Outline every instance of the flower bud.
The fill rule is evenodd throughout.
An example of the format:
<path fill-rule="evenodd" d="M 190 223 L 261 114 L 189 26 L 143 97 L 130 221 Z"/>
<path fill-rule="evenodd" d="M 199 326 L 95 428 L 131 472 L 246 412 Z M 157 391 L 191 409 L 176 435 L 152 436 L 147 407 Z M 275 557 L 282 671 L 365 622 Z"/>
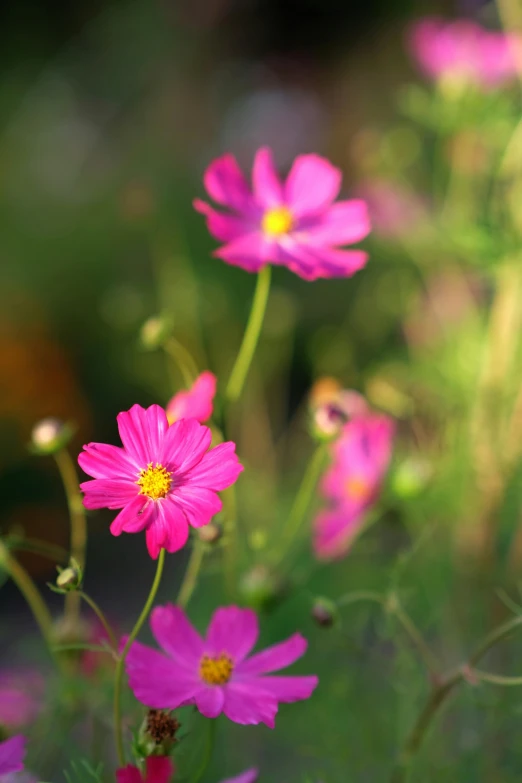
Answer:
<path fill-rule="evenodd" d="M 319 626 L 324 627 L 330 627 L 337 623 L 339 616 L 336 604 L 332 601 L 326 598 L 319 597 L 314 600 L 312 611 L 312 617 Z"/>
<path fill-rule="evenodd" d="M 78 562 L 73 558 L 71 558 L 68 566 L 64 569 L 58 566 L 57 565 L 58 576 L 55 581 L 55 585 L 48 584 L 51 590 L 63 594 L 81 589 L 83 578 L 82 570 Z"/>
<path fill-rule="evenodd" d="M 71 439 L 73 432 L 71 426 L 54 417 L 50 417 L 42 420 L 36 424 L 32 431 L 31 440 L 31 448 L 34 453 L 42 455 L 49 455 L 55 453 L 65 446 Z"/>
<path fill-rule="evenodd" d="M 172 325 L 169 319 L 162 316 L 153 316 L 145 321 L 141 328 L 140 335 L 140 340 L 142 347 L 148 350 L 153 350 L 159 348 L 171 334 L 172 329 Z"/>
<path fill-rule="evenodd" d="M 149 709 L 141 725 L 134 743 L 134 749 L 137 756 L 141 758 L 146 758 L 150 756 L 164 756 L 169 755 L 173 747 L 177 742 L 176 734 L 180 727 L 180 723 L 176 718 L 171 716 L 170 711 L 164 711 L 156 709 Z"/>
<path fill-rule="evenodd" d="M 215 544 L 221 539 L 222 535 L 222 530 L 220 526 L 215 523 L 211 522 L 197 530 L 197 535 L 201 541 L 207 544 Z"/>
<path fill-rule="evenodd" d="M 259 564 L 255 566 L 242 577 L 239 587 L 241 595 L 246 604 L 255 609 L 267 609 L 271 608 L 278 603 L 284 596 L 288 589 L 288 585 L 280 575 L 272 571 L 264 565 Z"/>
<path fill-rule="evenodd" d="M 340 432 L 343 426 L 353 417 L 364 415 L 368 411 L 368 406 L 364 397 L 356 391 L 342 388 L 336 379 L 324 377 L 315 382 L 310 392 L 309 399 L 311 418 L 310 428 L 312 437 L 320 441 L 329 441 L 336 437 Z"/>

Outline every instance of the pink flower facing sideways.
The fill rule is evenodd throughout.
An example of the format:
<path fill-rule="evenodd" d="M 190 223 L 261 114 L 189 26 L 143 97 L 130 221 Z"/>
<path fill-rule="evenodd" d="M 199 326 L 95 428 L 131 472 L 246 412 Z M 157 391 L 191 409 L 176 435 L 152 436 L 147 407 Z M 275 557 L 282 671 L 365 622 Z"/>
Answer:
<path fill-rule="evenodd" d="M 94 442 L 86 445 L 78 460 L 83 470 L 94 479 L 81 484 L 86 509 L 122 509 L 111 524 L 111 533 L 118 537 L 122 532 L 135 533 L 145 530 L 147 546 L 151 557 L 157 558 L 162 547 L 171 552 L 181 549 L 188 539 L 189 524 L 196 528 L 206 525 L 223 506 L 216 492 L 231 486 L 243 469 L 235 453 L 235 443 L 227 442 L 210 449 L 212 431 L 192 418 L 182 419 L 169 426 L 165 412 L 159 405 L 152 405 L 147 410 L 135 404 L 130 410 L 119 414 L 117 420 L 123 448 Z"/>
<path fill-rule="evenodd" d="M 197 378 L 190 389 L 181 391 L 174 395 L 169 402 L 166 408 L 167 418 L 170 424 L 182 418 L 194 418 L 203 423 L 207 421 L 211 418 L 213 411 L 213 401 L 216 391 L 217 380 L 215 375 L 208 371 L 201 373 Z"/>
<path fill-rule="evenodd" d="M 411 50 L 421 69 L 432 79 L 452 78 L 486 90 L 501 86 L 515 77 L 517 72 L 517 63 L 521 56 L 521 40 L 518 36 L 497 32 L 489 31 L 472 21 L 464 19 L 453 21 L 448 21 L 434 17 L 420 20 L 411 27 L 409 39 Z"/>
<path fill-rule="evenodd" d="M 24 767 L 23 761 L 25 756 L 26 748 L 26 740 L 22 735 L 18 735 L 0 743 L 0 780 L 11 773 L 21 771 Z"/>
<path fill-rule="evenodd" d="M 392 420 L 386 415 L 369 413 L 353 419 L 345 425 L 340 436 L 332 446 L 333 463 L 324 476 L 321 487 L 322 494 L 331 502 L 330 508 L 319 513 L 314 522 L 314 550 L 317 557 L 325 560 L 342 557 L 348 552 L 354 538 L 364 522 L 364 515 L 376 500 L 390 462 L 395 428 Z"/>
<path fill-rule="evenodd" d="M 232 721 L 242 724 L 264 723 L 272 729 L 279 704 L 308 699 L 318 683 L 317 676 L 274 676 L 269 673 L 290 665 L 303 655 L 307 646 L 306 640 L 298 633 L 281 643 L 268 648 L 247 658 L 258 638 L 258 621 L 254 611 L 233 606 L 218 609 L 213 615 L 205 640 L 197 633 L 180 608 L 169 605 L 153 609 L 150 621 L 152 632 L 163 653 L 137 642 L 132 645 L 127 656 L 126 663 L 130 686 L 136 698 L 151 709 L 174 709 L 182 705 L 194 704 L 206 718 L 215 718 L 223 712 Z"/>
<path fill-rule="evenodd" d="M 325 158 L 312 154 L 297 157 L 284 184 L 278 176 L 269 148 L 262 148 L 256 153 L 252 174 L 252 188 L 248 185 L 233 155 L 227 154 L 216 160 L 208 167 L 204 177 L 205 188 L 213 200 L 227 209 L 227 213 L 219 212 L 198 198 L 194 202 L 195 209 L 206 216 L 208 229 L 215 238 L 225 243 L 214 255 L 249 272 L 257 272 L 268 263 L 285 266 L 306 280 L 351 276 L 365 265 L 368 254 L 361 250 L 342 250 L 342 246 L 358 242 L 369 234 L 370 226 L 366 204 L 363 200 L 334 201 L 340 192 L 342 173 Z"/>

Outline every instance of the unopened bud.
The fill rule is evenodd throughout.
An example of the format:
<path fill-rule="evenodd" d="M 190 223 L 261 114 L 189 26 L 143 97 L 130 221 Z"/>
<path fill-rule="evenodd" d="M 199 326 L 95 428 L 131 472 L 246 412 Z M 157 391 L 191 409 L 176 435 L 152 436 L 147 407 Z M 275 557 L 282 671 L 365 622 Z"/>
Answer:
<path fill-rule="evenodd" d="M 240 592 L 244 601 L 250 606 L 256 609 L 266 609 L 271 608 L 279 602 L 284 596 L 288 589 L 288 585 L 281 576 L 263 565 L 256 565 L 242 577 L 240 584 Z"/>
<path fill-rule="evenodd" d="M 73 558 L 70 558 L 69 566 L 63 569 L 57 565 L 58 575 L 54 585 L 49 584 L 50 589 L 63 594 L 68 592 L 72 592 L 80 589 L 82 584 L 83 578 L 82 570 L 77 561 Z"/>
<path fill-rule="evenodd" d="M 334 602 L 325 598 L 320 597 L 315 599 L 312 609 L 312 616 L 316 623 L 322 627 L 330 627 L 336 623 L 338 619 L 338 609 Z"/>
<path fill-rule="evenodd" d="M 38 422 L 33 429 L 31 437 L 31 450 L 37 454 L 46 455 L 52 454 L 58 451 L 66 445 L 72 437 L 73 431 L 70 425 L 54 417 L 49 417 Z"/>
<path fill-rule="evenodd" d="M 207 544 L 213 544 L 218 542 L 222 536 L 222 530 L 220 526 L 212 522 L 198 529 L 197 533 L 201 541 Z"/>
<path fill-rule="evenodd" d="M 153 350 L 159 348 L 171 334 L 172 329 L 172 325 L 169 319 L 161 316 L 152 316 L 141 326 L 140 337 L 141 345 L 148 350 Z"/>
<path fill-rule="evenodd" d="M 363 415 L 368 411 L 368 405 L 364 397 L 357 392 L 349 389 L 343 389 L 336 379 L 325 377 L 315 382 L 310 392 L 309 397 L 311 420 L 310 428 L 312 437 L 322 441 L 329 441 L 336 437 L 340 432 L 343 426 L 352 418 Z"/>
<path fill-rule="evenodd" d="M 169 755 L 173 746 L 177 743 L 176 734 L 180 727 L 179 721 L 171 715 L 170 711 L 164 711 L 150 708 L 141 725 L 137 736 L 135 740 L 135 750 L 137 757 L 146 758 L 150 756 L 164 756 Z"/>

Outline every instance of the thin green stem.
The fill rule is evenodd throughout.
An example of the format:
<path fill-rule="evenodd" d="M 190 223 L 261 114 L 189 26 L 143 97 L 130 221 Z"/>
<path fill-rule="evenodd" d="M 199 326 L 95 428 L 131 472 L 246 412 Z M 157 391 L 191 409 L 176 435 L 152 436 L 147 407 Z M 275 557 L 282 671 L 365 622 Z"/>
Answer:
<path fill-rule="evenodd" d="M 271 266 L 267 264 L 258 274 L 257 282 L 249 318 L 240 349 L 230 376 L 226 390 L 226 399 L 232 403 L 240 397 L 256 348 L 262 328 L 267 303 L 270 289 L 271 275 Z"/>
<path fill-rule="evenodd" d="M 198 375 L 198 368 L 196 363 L 191 354 L 180 341 L 173 337 L 169 337 L 165 342 L 164 349 L 174 361 L 179 369 L 186 387 L 190 387 Z"/>
<path fill-rule="evenodd" d="M 193 548 L 187 566 L 182 583 L 180 587 L 177 600 L 177 604 L 183 608 L 187 606 L 195 589 L 205 553 L 205 547 L 203 543 L 199 538 L 195 538 Z"/>
<path fill-rule="evenodd" d="M 78 595 L 88 604 L 98 617 L 106 632 L 111 646 L 117 652 L 118 644 L 114 632 L 111 626 L 100 607 L 98 605 L 89 595 L 82 591 L 78 591 Z"/>
<path fill-rule="evenodd" d="M 222 493 L 224 512 L 224 529 L 226 537 L 226 544 L 224 548 L 224 573 L 227 592 L 232 597 L 235 591 L 236 585 L 236 577 L 238 558 L 237 515 L 236 490 L 234 484 Z"/>
<path fill-rule="evenodd" d="M 63 448 L 58 451 L 54 455 L 63 483 L 66 495 L 69 512 L 71 529 L 70 548 L 71 557 L 75 559 L 83 572 L 85 564 L 85 553 L 87 541 L 87 528 L 85 510 L 79 487 L 78 477 L 75 465 L 67 449 Z M 65 615 L 74 621 L 78 619 L 80 608 L 80 598 L 77 592 L 69 592 L 65 600 Z"/>
<path fill-rule="evenodd" d="M 2 541 L 0 541 L 0 565 L 5 569 L 24 597 L 31 610 L 42 635 L 53 658 L 58 662 L 58 660 L 53 650 L 53 622 L 51 614 L 39 591 L 31 578 L 27 572 L 13 556 Z"/>
<path fill-rule="evenodd" d="M 115 672 L 114 699 L 113 710 L 114 708 L 114 724 L 116 748 L 120 767 L 124 766 L 125 762 L 125 757 L 123 739 L 121 707 L 121 698 L 122 684 L 125 660 L 128 652 L 132 644 L 135 640 L 147 618 L 154 602 L 160 583 L 164 565 L 165 557 L 165 550 L 162 548 L 159 554 L 155 576 L 148 597 L 141 613 L 118 659 Z"/>
<path fill-rule="evenodd" d="M 355 591 L 344 595 L 335 602 L 338 607 L 352 604 L 361 601 L 370 601 L 378 603 L 384 607 L 386 604 L 386 600 L 384 596 L 377 592 L 361 590 L 362 591 Z"/>
<path fill-rule="evenodd" d="M 505 676 L 481 671 L 473 668 L 470 672 L 470 677 L 475 678 L 481 681 L 501 686 L 518 686 L 522 685 L 522 676 Z"/>
<path fill-rule="evenodd" d="M 395 595 L 390 600 L 389 610 L 397 619 L 418 651 L 428 670 L 434 675 L 438 675 L 440 668 L 439 662 L 429 647 L 424 638 L 413 621 L 403 609 Z"/>
<path fill-rule="evenodd" d="M 69 644 L 65 644 L 55 645 L 53 649 L 58 652 L 67 651 L 89 651 L 109 654 L 114 657 L 115 655 L 114 650 L 111 649 L 102 645 L 90 644 L 86 643 L 86 644 L 71 643 Z"/>

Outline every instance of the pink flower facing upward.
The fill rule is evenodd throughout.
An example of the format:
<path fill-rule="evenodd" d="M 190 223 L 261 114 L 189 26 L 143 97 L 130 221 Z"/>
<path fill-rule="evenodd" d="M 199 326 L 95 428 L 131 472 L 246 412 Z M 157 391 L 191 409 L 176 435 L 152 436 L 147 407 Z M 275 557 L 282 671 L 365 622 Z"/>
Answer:
<path fill-rule="evenodd" d="M 425 74 L 432 79 L 451 79 L 487 90 L 499 87 L 513 79 L 516 75 L 521 56 L 521 38 L 503 33 L 489 31 L 469 20 L 446 21 L 435 17 L 421 20 L 412 25 L 409 38 L 410 48 L 414 57 Z"/>
<path fill-rule="evenodd" d="M 150 623 L 154 637 L 164 652 L 159 652 L 136 641 L 130 648 L 126 661 L 130 687 L 139 701 L 151 708 L 174 709 L 182 705 L 195 704 L 204 717 L 215 718 L 223 712 L 232 721 L 242 724 L 264 723 L 272 729 L 279 702 L 288 703 L 309 698 L 318 683 L 317 676 L 272 676 L 267 674 L 290 665 L 303 655 L 307 646 L 306 640 L 297 633 L 283 642 L 247 658 L 258 638 L 258 624 L 255 612 L 233 606 L 219 609 L 214 613 L 205 639 L 201 638 L 180 608 L 169 605 L 153 609 Z"/>
<path fill-rule="evenodd" d="M 297 157 L 284 184 L 278 177 L 269 148 L 261 148 L 256 154 L 253 167 L 251 190 L 232 154 L 227 154 L 216 160 L 208 167 L 204 177 L 205 188 L 213 200 L 227 209 L 227 213 L 219 212 L 198 198 L 194 202 L 195 209 L 206 216 L 208 229 L 214 237 L 225 244 L 214 255 L 249 272 L 257 272 L 269 263 L 285 266 L 306 280 L 351 276 L 365 265 L 368 254 L 360 250 L 342 250 L 341 246 L 358 242 L 370 233 L 370 225 L 365 202 L 360 200 L 334 202 L 340 190 L 342 177 L 341 171 L 319 155 L 311 154 Z"/>
<path fill-rule="evenodd" d="M 200 374 L 190 389 L 186 391 L 181 391 L 174 395 L 168 404 L 166 410 L 167 418 L 170 424 L 182 418 L 194 418 L 203 424 L 211 418 L 213 411 L 213 400 L 216 393 L 217 380 L 215 375 L 208 370 Z"/>
<path fill-rule="evenodd" d="M 3 776 L 11 775 L 9 774 L 20 771 L 24 768 L 23 760 L 25 756 L 26 748 L 26 739 L 22 735 L 18 735 L 0 743 L 0 781 Z"/>
<path fill-rule="evenodd" d="M 123 448 L 99 443 L 89 443 L 77 459 L 83 470 L 94 479 L 79 485 L 84 494 L 84 506 L 89 509 L 107 508 L 122 509 L 111 524 L 111 533 L 117 537 L 123 532 L 136 533 L 145 530 L 147 546 L 151 557 L 157 558 L 162 547 L 171 552 L 181 549 L 188 539 L 189 525 L 200 527 L 206 525 L 223 506 L 216 492 L 233 485 L 243 468 L 235 455 L 235 443 L 227 442 L 209 450 L 212 435 L 210 429 L 192 418 L 180 420 L 169 426 L 165 411 L 156 404 L 145 409 L 135 404 L 129 411 L 120 413 L 117 418 Z"/>
<path fill-rule="evenodd" d="M 131 765 L 121 768 L 116 771 L 116 783 L 169 783 L 174 775 L 174 766 L 170 757 L 162 756 L 151 756 L 146 758 L 144 774 L 138 767 Z"/>
<path fill-rule="evenodd" d="M 351 420 L 344 428 L 341 435 L 333 446 L 334 461 L 324 477 L 321 488 L 323 495 L 331 501 L 331 507 L 319 513 L 314 524 L 314 550 L 317 557 L 323 560 L 339 558 L 347 553 L 355 536 L 364 522 L 364 515 L 376 500 L 391 459 L 393 437 L 395 428 L 393 422 L 388 416 L 370 413 Z"/>

